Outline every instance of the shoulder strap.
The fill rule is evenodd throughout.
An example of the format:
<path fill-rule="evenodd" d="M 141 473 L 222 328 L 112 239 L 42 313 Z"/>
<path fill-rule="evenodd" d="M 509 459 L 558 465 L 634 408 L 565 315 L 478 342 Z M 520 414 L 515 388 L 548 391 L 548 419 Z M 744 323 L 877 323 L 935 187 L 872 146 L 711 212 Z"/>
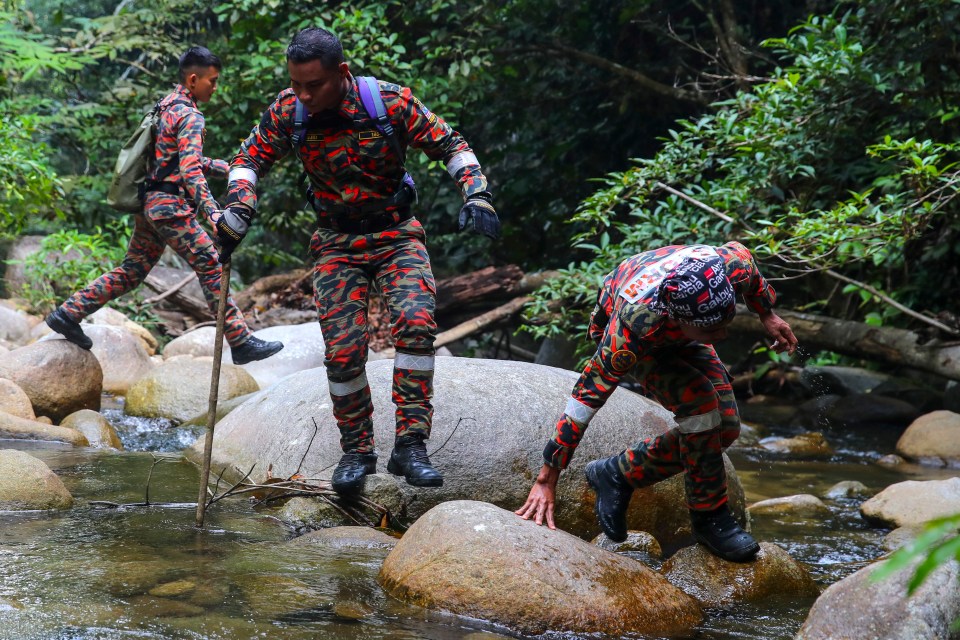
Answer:
<path fill-rule="evenodd" d="M 299 156 L 299 147 L 305 136 L 307 126 L 308 114 L 305 105 L 296 97 L 294 123 L 294 130 L 292 138 L 295 153 Z"/>
<path fill-rule="evenodd" d="M 398 135 L 389 119 L 376 77 L 369 76 L 357 76 L 357 83 L 361 102 L 368 115 L 376 122 L 376 127 L 387 139 L 392 149 L 397 155 L 404 170 L 404 175 L 401 182 L 409 186 L 416 195 L 416 188 L 412 176 L 405 170 L 405 154 L 399 140 Z"/>

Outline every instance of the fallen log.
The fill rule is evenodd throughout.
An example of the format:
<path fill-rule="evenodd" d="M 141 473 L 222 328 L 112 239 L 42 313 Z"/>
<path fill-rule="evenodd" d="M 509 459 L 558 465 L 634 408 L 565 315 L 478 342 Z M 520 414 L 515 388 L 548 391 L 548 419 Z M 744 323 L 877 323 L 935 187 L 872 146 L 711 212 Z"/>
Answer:
<path fill-rule="evenodd" d="M 880 327 L 822 316 L 777 309 L 777 313 L 788 322 L 799 340 L 801 349 L 809 353 L 823 349 L 841 354 L 924 371 L 955 380 L 960 380 L 960 341 L 945 342 L 934 340 L 924 343 L 922 336 L 916 332 L 892 327 Z M 744 305 L 738 305 L 738 313 L 730 327 L 732 331 L 749 334 L 764 335 L 762 327 L 754 314 L 749 312 Z"/>
<path fill-rule="evenodd" d="M 182 271 L 155 267 L 147 276 L 143 284 L 158 294 L 163 295 L 165 302 L 172 305 L 198 321 L 206 321 L 212 319 L 213 315 L 204 300 L 191 294 L 184 285 L 193 282 L 199 287 L 195 276 L 191 278 L 186 277 Z M 172 290 L 174 292 L 167 295 Z"/>

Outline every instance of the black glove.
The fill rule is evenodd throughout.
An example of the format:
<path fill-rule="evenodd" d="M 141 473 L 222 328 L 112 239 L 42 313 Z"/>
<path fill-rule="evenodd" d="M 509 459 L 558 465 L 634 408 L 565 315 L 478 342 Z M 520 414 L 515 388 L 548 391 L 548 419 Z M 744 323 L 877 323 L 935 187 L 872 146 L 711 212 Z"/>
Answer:
<path fill-rule="evenodd" d="M 495 240 L 500 237 L 501 225 L 495 209 L 492 204 L 492 195 L 487 192 L 479 192 L 468 197 L 459 213 L 459 231 L 467 230 L 485 235 L 490 238 Z"/>
<path fill-rule="evenodd" d="M 219 248 L 220 262 L 224 264 L 230 261 L 232 253 L 239 245 L 247 233 L 253 214 L 251 210 L 246 207 L 238 206 L 231 206 L 225 209 L 215 225 Z"/>

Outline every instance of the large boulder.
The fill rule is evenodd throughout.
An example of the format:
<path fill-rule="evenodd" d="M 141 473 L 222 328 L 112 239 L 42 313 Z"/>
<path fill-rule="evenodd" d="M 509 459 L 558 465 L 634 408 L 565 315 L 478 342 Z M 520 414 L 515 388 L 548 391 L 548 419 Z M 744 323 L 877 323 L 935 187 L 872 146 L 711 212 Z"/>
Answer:
<path fill-rule="evenodd" d="M 51 339 L 28 345 L 0 355 L 0 377 L 12 380 L 30 397 L 36 416 L 47 416 L 56 422 L 73 412 L 83 409 L 99 410 L 100 406 L 103 373 L 97 358 L 91 353 L 63 339 Z"/>
<path fill-rule="evenodd" d="M 124 396 L 131 386 L 138 380 L 153 369 L 154 365 L 141 340 L 131 333 L 126 328 L 104 324 L 93 324 L 84 326 L 85 333 L 93 340 L 92 351 L 100 363 L 103 374 L 103 391 Z"/>
<path fill-rule="evenodd" d="M 123 446 L 116 431 L 110 423 L 98 412 L 87 410 L 81 410 L 68 416 L 61 422 L 60 427 L 73 429 L 81 433 L 88 441 L 90 446 L 98 448 L 110 448 L 122 450 Z"/>
<path fill-rule="evenodd" d="M 918 418 L 910 425 L 897 442 L 896 449 L 898 454 L 908 459 L 922 463 L 946 466 L 957 466 L 960 462 L 960 414 L 945 410 L 931 412 Z"/>
<path fill-rule="evenodd" d="M 736 563 L 723 560 L 712 554 L 699 544 L 682 549 L 665 562 L 660 570 L 671 583 L 695 598 L 705 607 L 723 608 L 746 602 L 758 602 L 772 597 L 813 598 L 819 594 L 819 590 L 808 571 L 779 546 L 765 542 L 760 542 L 760 551 L 752 562 Z"/>
<path fill-rule="evenodd" d="M 146 327 L 130 319 L 121 312 L 106 305 L 84 319 L 84 324 L 106 325 L 123 328 L 138 338 L 148 355 L 154 355 L 158 347 L 158 340 Z"/>
<path fill-rule="evenodd" d="M 22 451 L 6 449 L 0 451 L 0 511 L 65 509 L 72 506 L 73 498 L 60 479 L 44 462 Z"/>
<path fill-rule="evenodd" d="M 888 526 L 893 528 L 921 524 L 941 517 L 945 517 L 960 513 L 960 476 L 943 480 L 917 481 L 905 481 L 891 485 L 862 504 L 860 508 L 861 515 L 866 519 L 881 526 Z"/>
<path fill-rule="evenodd" d="M 163 358 L 169 359 L 179 356 L 212 357 L 214 353 L 214 342 L 216 335 L 216 328 L 212 326 L 204 326 L 189 331 L 169 342 L 163 349 Z M 222 350 L 222 362 L 232 363 L 231 353 L 229 345 L 224 338 Z"/>
<path fill-rule="evenodd" d="M 86 446 L 90 443 L 81 432 L 68 427 L 57 426 L 38 421 L 25 419 L 0 411 L 0 438 L 20 439 L 59 442 L 80 446 Z"/>
<path fill-rule="evenodd" d="M 403 488 L 416 494 L 408 506 L 408 516 L 415 518 L 446 500 L 483 500 L 510 510 L 521 507 L 543 462 L 542 452 L 578 376 L 573 372 L 521 362 L 450 357 L 436 359 L 433 435 L 427 445 L 433 462 L 445 475 L 444 487 L 432 489 Z M 325 371 L 321 368 L 295 373 L 239 406 L 217 424 L 212 455 L 214 468 L 254 468 L 253 477 L 262 481 L 270 466 L 274 477 L 286 477 L 298 471 L 310 477 L 328 478 L 340 457 L 339 432 L 332 414 Z M 557 526 L 590 539 L 599 533 L 591 492 L 583 475 L 583 466 L 592 459 L 613 455 L 639 440 L 656 436 L 674 425 L 672 414 L 656 403 L 624 389 L 617 389 L 594 419 L 568 470 L 561 474 L 557 496 Z M 692 541 L 681 475 L 636 492 L 628 516 L 629 528 L 652 533 L 668 553 Z M 373 395 L 375 440 L 382 470 L 389 457 L 394 439 L 394 407 L 390 400 L 393 364 L 389 359 L 367 364 L 367 374 Z M 727 466 L 731 504 L 736 513 L 744 512 L 743 490 L 729 460 Z M 199 461 L 204 443 L 198 442 L 186 455 Z M 314 437 L 314 420 L 319 429 Z"/>
<path fill-rule="evenodd" d="M 274 326 L 258 330 L 253 335 L 265 341 L 281 341 L 285 346 L 280 352 L 266 359 L 241 366 L 255 378 L 261 389 L 265 389 L 284 377 L 296 372 L 323 366 L 325 351 L 324 343 L 318 321 L 303 324 Z"/>
<path fill-rule="evenodd" d="M 183 422 L 208 410 L 213 361 L 209 358 L 180 357 L 166 361 L 139 379 L 127 392 L 125 410 L 128 415 L 144 417 L 161 417 Z M 235 365 L 221 364 L 218 388 L 218 401 L 223 401 L 258 390 L 257 382 L 246 372 Z"/>
<path fill-rule="evenodd" d="M 410 528 L 384 561 L 378 578 L 386 590 L 396 598 L 416 604 L 498 623 L 525 634 L 538 635 L 550 631 L 620 635 L 630 633 L 661 636 L 688 634 L 703 616 L 696 602 L 643 563 L 610 552 L 561 531 L 552 531 L 484 502 L 452 501 L 433 508 Z"/>
<path fill-rule="evenodd" d="M 956 561 L 951 561 L 930 573 L 912 596 L 907 597 L 907 584 L 912 574 L 913 567 L 909 567 L 883 579 L 875 580 L 872 574 L 886 563 L 881 562 L 862 569 L 827 588 L 814 604 L 796 636 L 796 640 L 834 640 L 843 638 L 881 640 L 938 640 L 957 637 L 950 625 L 960 616 L 960 591 L 957 587 L 960 570 Z"/>

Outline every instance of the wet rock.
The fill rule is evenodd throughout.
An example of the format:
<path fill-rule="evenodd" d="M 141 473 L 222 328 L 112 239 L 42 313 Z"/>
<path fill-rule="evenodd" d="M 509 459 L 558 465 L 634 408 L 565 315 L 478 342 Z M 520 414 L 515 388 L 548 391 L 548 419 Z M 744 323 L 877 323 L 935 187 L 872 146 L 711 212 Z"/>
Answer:
<path fill-rule="evenodd" d="M 206 611 L 202 608 L 186 602 L 144 595 L 130 598 L 129 604 L 137 616 L 145 618 L 173 618 L 197 616 L 201 615 Z"/>
<path fill-rule="evenodd" d="M 17 385 L 11 380 L 4 378 L 0 378 L 0 411 L 27 420 L 34 420 L 36 417 L 30 400 L 26 393 Z"/>
<path fill-rule="evenodd" d="M 791 496 L 763 500 L 749 506 L 748 510 L 751 516 L 772 516 L 817 517 L 831 514 L 829 508 L 818 497 L 808 494 L 799 494 Z"/>
<path fill-rule="evenodd" d="M 119 311 L 110 307 L 103 307 L 84 319 L 84 324 L 105 325 L 123 328 L 137 338 L 146 352 L 150 356 L 155 354 L 159 345 L 157 338 L 144 326 L 130 319 Z M 88 330 L 85 325 L 84 330 Z"/>
<path fill-rule="evenodd" d="M 5 597 L 0 597 L 0 613 L 10 611 L 20 610 L 24 609 L 24 605 L 20 602 L 11 598 Z"/>
<path fill-rule="evenodd" d="M 764 427 L 757 425 L 742 423 L 740 433 L 737 439 L 732 446 L 736 448 L 749 448 L 758 446 L 766 431 Z"/>
<path fill-rule="evenodd" d="M 367 476 L 363 491 L 363 495 L 373 502 L 385 508 L 394 516 L 401 517 L 406 514 L 407 504 L 407 499 L 402 488 L 406 486 L 403 479 L 388 473 L 375 473 Z"/>
<path fill-rule="evenodd" d="M 924 464 L 943 466 L 960 466 L 960 414 L 945 410 L 935 411 L 919 417 L 910 425 L 900 438 L 896 446 L 897 453 L 907 459 Z"/>
<path fill-rule="evenodd" d="M 187 580 L 179 580 L 161 584 L 149 590 L 148 595 L 161 598 L 170 598 L 182 596 L 191 593 L 196 589 L 196 585 L 193 581 Z"/>
<path fill-rule="evenodd" d="M 102 388 L 104 392 L 121 395 L 125 395 L 130 387 L 143 376 L 153 369 L 154 365 L 143 346 L 142 341 L 124 328 L 115 326 L 97 324 L 87 326 L 83 329 L 93 342 L 92 351 L 99 361 L 103 375 Z"/>
<path fill-rule="evenodd" d="M 23 510 L 41 510 L 66 509 L 72 506 L 73 498 L 60 479 L 44 462 L 22 451 L 6 449 L 0 451 L 0 510 L 18 511 Z"/>
<path fill-rule="evenodd" d="M 310 585 L 298 579 L 281 575 L 248 573 L 236 577 L 235 582 L 242 592 L 244 600 L 252 615 L 273 618 L 298 611 L 315 609 L 318 605 L 327 601 L 319 591 Z"/>
<path fill-rule="evenodd" d="M 283 522 L 296 528 L 321 529 L 346 526 L 354 522 L 324 498 L 302 497 L 294 497 L 287 502 L 276 516 Z"/>
<path fill-rule="evenodd" d="M 944 396 L 943 400 L 944 404 L 943 409 L 955 412 L 960 414 L 960 382 L 952 380 L 947 383 L 944 392 Z"/>
<path fill-rule="evenodd" d="M 738 403 L 741 418 L 747 421 L 767 425 L 778 425 L 789 424 L 797 408 L 791 403 L 786 403 L 779 397 L 759 394 L 750 397 L 744 401 Z"/>
<path fill-rule="evenodd" d="M 29 338 L 32 326 L 25 313 L 0 305 L 0 339 L 7 341 L 15 345 L 25 345 Z"/>
<path fill-rule="evenodd" d="M 83 409 L 99 410 L 103 376 L 100 364 L 92 353 L 62 339 L 52 339 L 28 345 L 0 355 L 0 377 L 10 379 L 21 388 L 30 399 L 36 415 L 45 415 L 58 422 L 71 413 Z"/>
<path fill-rule="evenodd" d="M 832 486 L 824 493 L 823 497 L 827 499 L 834 500 L 849 498 L 869 497 L 874 493 L 865 485 L 858 481 L 842 481 Z"/>
<path fill-rule="evenodd" d="M 844 397 L 842 402 L 836 402 L 825 413 L 825 420 L 832 427 L 853 429 L 887 427 L 900 428 L 905 427 L 915 420 L 920 415 L 920 411 L 912 405 L 900 399 L 870 394 L 855 394 Z"/>
<path fill-rule="evenodd" d="M 229 590 L 228 585 L 218 582 L 213 581 L 200 581 L 195 584 L 195 588 L 189 593 L 188 602 L 194 605 L 206 608 L 211 607 L 217 607 L 223 604 L 229 594 Z"/>
<path fill-rule="evenodd" d="M 339 526 L 310 532 L 286 543 L 291 546 L 320 545 L 335 548 L 391 549 L 397 544 L 398 539 L 383 532 L 370 527 L 360 526 Z"/>
<path fill-rule="evenodd" d="M 280 352 L 266 359 L 241 366 L 254 377 L 261 389 L 265 389 L 287 375 L 303 370 L 323 367 L 325 348 L 318 321 L 303 324 L 274 326 L 255 331 L 255 336 L 265 341 L 281 341 L 285 346 Z"/>
<path fill-rule="evenodd" d="M 126 414 L 144 417 L 162 417 L 182 422 L 207 411 L 209 404 L 209 396 L 212 367 L 212 359 L 178 358 L 167 361 L 138 380 L 127 392 L 125 408 Z M 247 372 L 234 365 L 221 364 L 218 397 L 221 401 L 257 391 L 258 387 L 255 381 Z"/>
<path fill-rule="evenodd" d="M 442 501 L 461 499 L 482 500 L 512 510 L 523 504 L 542 462 L 542 452 L 578 376 L 572 372 L 520 362 L 447 357 L 436 360 L 433 432 L 427 447 L 433 462 L 446 477 L 443 488 L 416 488 L 401 482 L 409 518 L 415 518 Z M 320 369 L 294 373 L 231 412 L 217 424 L 213 451 L 214 467 L 250 469 L 255 464 L 254 478 L 260 480 L 270 464 L 276 477 L 288 477 L 300 468 L 304 476 L 328 478 L 340 457 L 339 432 L 332 414 L 325 373 Z M 583 476 L 583 468 L 589 460 L 612 455 L 642 439 L 658 435 L 675 424 L 670 413 L 656 403 L 623 389 L 617 389 L 594 419 L 569 468 L 559 478 L 556 524 L 565 530 L 590 538 L 600 533 L 594 512 L 594 497 Z M 628 515 L 628 527 L 654 534 L 666 553 L 692 541 L 682 479 L 681 475 L 635 493 Z M 384 469 L 395 439 L 394 409 L 390 398 L 394 363 L 383 359 L 366 365 L 375 407 L 374 428 L 380 470 Z M 727 465 L 730 502 L 735 513 L 743 514 L 743 490 L 729 459 Z M 202 442 L 185 452 L 193 461 L 201 460 Z M 314 419 L 320 429 L 314 438 Z"/>
<path fill-rule="evenodd" d="M 369 616 L 375 612 L 374 608 L 368 604 L 355 600 L 345 600 L 339 599 L 333 603 L 332 612 L 334 617 L 342 621 L 355 622 L 359 621 Z"/>
<path fill-rule="evenodd" d="M 110 563 L 98 580 L 100 585 L 106 592 L 119 597 L 127 597 L 146 593 L 151 589 L 160 584 L 175 580 L 182 575 L 182 570 L 172 566 L 169 562 L 162 560 L 133 560 L 122 562 Z"/>
<path fill-rule="evenodd" d="M 921 386 L 915 381 L 899 378 L 891 378 L 871 390 L 874 395 L 896 398 L 906 402 L 917 408 L 922 414 L 944 409 L 944 393 L 929 386 Z"/>
<path fill-rule="evenodd" d="M 696 602 L 643 564 L 617 554 L 612 554 L 561 531 L 552 531 L 484 502 L 452 501 L 433 508 L 410 528 L 384 562 L 378 579 L 387 591 L 398 599 L 504 625 L 523 634 L 541 634 L 549 630 L 583 633 L 674 635 L 689 633 L 702 617 Z"/>
<path fill-rule="evenodd" d="M 195 357 L 212 357 L 214 353 L 214 341 L 216 334 L 216 327 L 207 326 L 194 329 L 176 338 L 167 344 L 163 350 L 163 358 L 168 359 L 178 356 L 188 355 Z M 224 338 L 222 350 L 222 361 L 226 363 L 233 363 L 229 345 Z"/>
<path fill-rule="evenodd" d="M 796 636 L 796 640 L 835 640 L 841 638 L 869 638 L 873 640 L 937 640 L 956 637 L 950 626 L 960 615 L 960 589 L 956 588 L 960 570 L 956 561 L 952 561 L 932 572 L 911 597 L 907 597 L 907 583 L 913 573 L 910 567 L 882 580 L 872 580 L 871 574 L 886 563 L 881 562 L 862 569 L 828 587 L 816 601 Z"/>
<path fill-rule="evenodd" d="M 918 524 L 914 525 L 905 526 L 894 529 L 883 538 L 882 546 L 886 552 L 892 553 L 905 546 L 915 541 L 925 530 L 925 526 Z"/>
<path fill-rule="evenodd" d="M 819 589 L 807 570 L 779 546 L 766 542 L 761 542 L 759 552 L 753 561 L 745 563 L 730 562 L 713 555 L 703 546 L 698 544 L 680 550 L 665 562 L 660 572 L 674 585 L 695 598 L 705 607 L 727 608 L 740 603 L 758 602 L 771 597 L 812 598 L 819 594 Z"/>
<path fill-rule="evenodd" d="M 804 428 L 808 430 L 816 430 L 824 428 L 828 426 L 827 413 L 833 405 L 841 399 L 841 395 L 831 394 L 825 394 L 814 397 L 802 403 L 796 410 L 789 423 L 791 426 Z"/>
<path fill-rule="evenodd" d="M 765 450 L 777 453 L 786 454 L 793 457 L 818 458 L 833 456 L 834 451 L 822 434 L 818 432 L 810 432 L 787 438 L 781 438 L 775 437 L 762 439 L 759 444 Z"/>
<path fill-rule="evenodd" d="M 85 436 L 77 430 L 60 426 L 53 426 L 48 418 L 41 417 L 36 420 L 27 420 L 0 411 L 0 438 L 7 438 L 58 442 L 62 442 L 76 446 L 88 446 L 89 442 Z"/>
<path fill-rule="evenodd" d="M 99 448 L 110 448 L 122 450 L 123 446 L 114 428 L 99 412 L 88 410 L 81 410 L 66 417 L 61 423 L 61 427 L 73 429 L 80 432 L 87 438 L 89 446 Z"/>
<path fill-rule="evenodd" d="M 656 539 L 648 533 L 643 531 L 628 531 L 626 540 L 619 542 L 615 542 L 609 539 L 606 535 L 602 533 L 593 539 L 592 543 L 607 551 L 618 553 L 632 552 L 646 554 L 653 558 L 658 558 L 662 557 L 662 550 Z"/>
<path fill-rule="evenodd" d="M 921 524 L 937 518 L 950 516 L 960 512 L 960 478 L 955 477 L 944 480 L 916 481 L 905 481 L 891 485 L 861 505 L 860 512 L 863 517 L 872 523 L 887 527 L 897 527 Z"/>
<path fill-rule="evenodd" d="M 888 467 L 895 467 L 903 465 L 906 461 L 901 457 L 895 454 L 888 454 L 883 456 L 876 461 L 877 465 Z"/>
<path fill-rule="evenodd" d="M 233 410 L 260 392 L 254 392 L 235 397 L 224 401 L 217 401 L 215 424 L 228 414 Z M 193 417 L 183 423 L 182 426 L 206 426 L 208 421 L 209 411 Z"/>

